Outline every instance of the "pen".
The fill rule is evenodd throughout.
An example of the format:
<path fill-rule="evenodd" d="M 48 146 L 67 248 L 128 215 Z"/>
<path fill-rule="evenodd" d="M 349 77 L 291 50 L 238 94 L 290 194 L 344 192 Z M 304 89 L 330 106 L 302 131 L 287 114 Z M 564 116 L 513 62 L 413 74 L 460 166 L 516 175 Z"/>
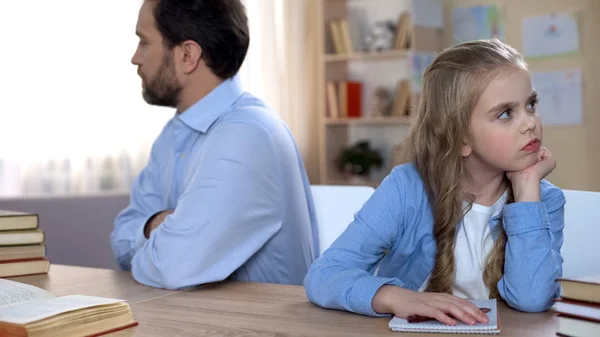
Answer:
<path fill-rule="evenodd" d="M 407 321 L 410 323 L 418 323 L 428 321 L 435 321 L 436 319 L 428 317 L 417 315 L 411 315 L 407 317 Z M 485 313 L 487 313 L 491 311 L 491 309 L 489 308 L 480 308 L 481 311 Z M 449 314 L 450 317 L 454 319 L 456 319 L 456 318 Z"/>

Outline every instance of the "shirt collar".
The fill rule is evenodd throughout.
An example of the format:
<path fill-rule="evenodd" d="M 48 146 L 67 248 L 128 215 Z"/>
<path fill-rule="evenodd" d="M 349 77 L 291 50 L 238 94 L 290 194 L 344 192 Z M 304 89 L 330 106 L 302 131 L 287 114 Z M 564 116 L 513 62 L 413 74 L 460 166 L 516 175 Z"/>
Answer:
<path fill-rule="evenodd" d="M 182 122 L 191 128 L 203 133 L 206 133 L 212 124 L 227 111 L 243 92 L 239 77 L 237 75 L 232 78 L 224 81 L 204 97 L 182 113 L 177 116 Z"/>

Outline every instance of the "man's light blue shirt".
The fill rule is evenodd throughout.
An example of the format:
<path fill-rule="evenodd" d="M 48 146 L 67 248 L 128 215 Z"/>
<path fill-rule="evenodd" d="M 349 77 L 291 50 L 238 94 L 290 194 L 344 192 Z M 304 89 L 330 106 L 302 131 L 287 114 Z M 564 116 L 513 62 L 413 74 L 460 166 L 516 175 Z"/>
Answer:
<path fill-rule="evenodd" d="M 300 285 L 318 251 L 316 220 L 310 189 L 303 162 L 292 136 L 284 122 L 274 115 L 262 101 L 243 91 L 237 77 L 224 82 L 186 111 L 173 117 L 167 124 L 153 145 L 149 161 L 134 183 L 129 206 L 117 216 L 111 238 L 111 246 L 121 269 L 130 270 L 137 281 L 150 286 L 173 289 L 230 279 L 236 280 Z M 175 211 L 146 239 L 143 233 L 144 226 L 154 214 L 171 209 Z"/>

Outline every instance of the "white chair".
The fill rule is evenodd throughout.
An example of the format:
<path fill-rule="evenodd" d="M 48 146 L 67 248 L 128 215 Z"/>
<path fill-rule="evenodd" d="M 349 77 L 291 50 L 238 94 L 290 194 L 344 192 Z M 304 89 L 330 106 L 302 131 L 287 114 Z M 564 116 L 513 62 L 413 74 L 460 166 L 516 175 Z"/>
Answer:
<path fill-rule="evenodd" d="M 577 277 L 589 275 L 600 275 L 600 244 L 598 241 L 600 238 L 600 219 L 597 212 L 600 210 L 600 193 L 572 190 L 563 190 L 566 199 L 565 214 L 564 240 L 561 251 L 563 258 L 563 277 Z"/>
<path fill-rule="evenodd" d="M 363 205 L 373 193 L 374 188 L 367 186 L 343 186 L 321 185 L 311 185 L 311 192 L 313 197 L 318 226 L 319 244 L 320 247 L 319 256 L 329 247 L 354 219 L 354 215 Z"/>

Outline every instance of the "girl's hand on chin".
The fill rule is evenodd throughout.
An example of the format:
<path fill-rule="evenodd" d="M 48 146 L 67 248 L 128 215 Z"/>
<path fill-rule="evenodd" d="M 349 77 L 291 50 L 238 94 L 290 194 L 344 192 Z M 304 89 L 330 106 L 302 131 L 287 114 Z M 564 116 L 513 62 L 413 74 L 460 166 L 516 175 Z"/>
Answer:
<path fill-rule="evenodd" d="M 550 151 L 547 148 L 543 147 L 538 152 L 538 159 L 536 163 L 520 171 L 506 173 L 507 178 L 511 181 L 514 195 L 516 202 L 536 201 L 540 201 L 540 196 L 539 185 L 540 181 L 553 171 L 556 166 L 556 161 Z"/>

